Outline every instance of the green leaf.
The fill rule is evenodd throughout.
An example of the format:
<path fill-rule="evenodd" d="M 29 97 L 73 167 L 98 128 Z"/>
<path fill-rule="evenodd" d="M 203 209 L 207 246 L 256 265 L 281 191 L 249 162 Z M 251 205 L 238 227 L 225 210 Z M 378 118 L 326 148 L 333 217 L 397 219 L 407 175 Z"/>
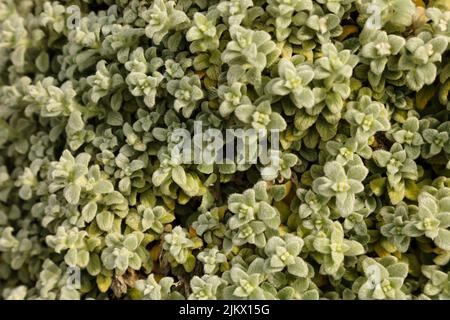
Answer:
<path fill-rule="evenodd" d="M 96 221 L 99 228 L 104 231 L 110 231 L 112 228 L 114 220 L 114 216 L 111 212 L 105 211 L 103 211 L 96 216 Z"/>
<path fill-rule="evenodd" d="M 97 254 L 93 253 L 94 254 L 91 254 L 87 267 L 87 270 L 91 276 L 96 276 L 100 274 L 101 270 L 101 262 L 99 257 Z"/>
<path fill-rule="evenodd" d="M 41 51 L 41 52 L 36 59 L 36 66 L 39 70 L 40 72 L 44 73 L 48 71 L 49 67 L 49 56 L 47 52 L 43 51 Z"/>
<path fill-rule="evenodd" d="M 337 126 L 331 125 L 326 122 L 321 118 L 319 118 L 316 123 L 316 128 L 322 140 L 327 141 L 334 137 L 336 135 L 337 131 Z"/>
<path fill-rule="evenodd" d="M 82 210 L 82 216 L 86 222 L 91 222 L 94 218 L 97 212 L 97 203 L 93 201 L 91 201 L 85 205 Z"/>
<path fill-rule="evenodd" d="M 287 269 L 289 273 L 298 277 L 307 277 L 308 273 L 308 267 L 304 260 L 298 257 L 296 257 L 295 262 L 294 264 L 288 265 Z"/>
<path fill-rule="evenodd" d="M 297 129 L 301 131 L 305 131 L 306 130 L 314 124 L 317 119 L 318 116 L 314 115 L 309 115 L 304 112 L 300 111 L 298 111 L 295 115 L 295 117 L 294 124 Z"/>
<path fill-rule="evenodd" d="M 195 267 L 196 261 L 195 257 L 191 254 L 189 254 L 186 261 L 183 265 L 185 271 L 189 273 L 192 272 Z"/>
<path fill-rule="evenodd" d="M 386 185 L 386 178 L 384 177 L 380 177 L 382 178 L 378 178 L 371 180 L 369 184 L 372 191 L 377 196 L 381 196 L 384 192 Z"/>
<path fill-rule="evenodd" d="M 277 213 L 276 209 L 269 205 L 268 203 L 264 202 L 260 202 L 259 206 L 258 217 L 263 220 L 268 219 L 270 219 L 277 215 Z"/>
<path fill-rule="evenodd" d="M 64 196 L 68 203 L 71 204 L 75 205 L 79 203 L 81 191 L 81 187 L 75 184 L 70 184 L 64 188 Z"/>
<path fill-rule="evenodd" d="M 235 114 L 238 119 L 245 123 L 250 123 L 252 118 L 252 116 L 256 108 L 254 106 L 250 105 L 240 105 L 242 106 L 238 106 L 235 110 Z"/>
<path fill-rule="evenodd" d="M 271 116 L 271 120 L 270 124 L 267 128 L 267 129 L 272 130 L 277 130 L 284 131 L 286 128 L 286 123 L 284 119 L 280 114 L 276 113 L 272 113 Z"/>
<path fill-rule="evenodd" d="M 120 113 L 116 111 L 112 111 L 107 113 L 107 118 L 106 120 L 107 124 L 111 125 L 112 126 L 122 126 L 122 125 L 124 121 L 121 113 Z"/>
<path fill-rule="evenodd" d="M 79 111 L 75 111 L 71 113 L 68 121 L 68 125 L 71 129 L 75 131 L 79 131 L 83 129 L 84 128 L 84 124 L 81 113 Z"/>
<path fill-rule="evenodd" d="M 378 166 L 382 167 L 386 167 L 388 163 L 388 162 L 391 158 L 391 153 L 387 151 L 383 150 L 375 150 L 372 155 L 375 162 Z"/>
<path fill-rule="evenodd" d="M 434 239 L 434 241 L 436 244 L 436 245 L 445 250 L 450 250 L 450 230 L 440 228 L 438 232 L 438 236 Z"/>
<path fill-rule="evenodd" d="M 186 174 L 182 166 L 175 166 L 172 170 L 172 178 L 176 184 L 183 188 L 184 187 L 187 185 L 187 179 Z"/>
<path fill-rule="evenodd" d="M 365 252 L 364 248 L 359 242 L 350 240 L 344 240 L 344 243 L 349 246 L 348 250 L 345 253 L 346 256 L 354 256 L 364 254 Z"/>
<path fill-rule="evenodd" d="M 111 182 L 106 180 L 100 180 L 94 184 L 93 191 L 96 193 L 104 194 L 113 192 L 114 190 L 114 188 Z"/>

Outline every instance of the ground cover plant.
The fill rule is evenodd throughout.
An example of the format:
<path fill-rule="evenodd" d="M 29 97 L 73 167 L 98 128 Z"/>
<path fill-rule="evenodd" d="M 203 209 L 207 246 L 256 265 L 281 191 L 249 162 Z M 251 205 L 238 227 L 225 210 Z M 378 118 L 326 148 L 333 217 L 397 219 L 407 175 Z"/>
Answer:
<path fill-rule="evenodd" d="M 0 0 L 0 295 L 2 299 L 432 299 L 450 299 L 450 1 L 444 0 L 241 0 Z"/>

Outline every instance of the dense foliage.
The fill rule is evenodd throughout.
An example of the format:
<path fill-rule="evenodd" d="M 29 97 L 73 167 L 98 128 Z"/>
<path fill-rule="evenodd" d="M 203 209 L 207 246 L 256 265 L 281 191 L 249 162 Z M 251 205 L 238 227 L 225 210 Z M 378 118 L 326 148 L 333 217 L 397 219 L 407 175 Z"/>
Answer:
<path fill-rule="evenodd" d="M 0 295 L 5 299 L 450 299 L 450 10 L 449 0 L 153 0 L 0 0 Z M 195 143 L 187 153 L 202 155 L 212 145 L 226 146 L 228 139 L 218 139 L 211 133 L 234 129 L 280 132 L 278 149 L 270 138 L 268 156 L 257 163 L 187 163 L 173 153 L 180 145 L 180 128 L 192 134 Z M 196 135 L 195 124 L 200 123 L 204 132 L 209 128 L 211 134 Z"/>

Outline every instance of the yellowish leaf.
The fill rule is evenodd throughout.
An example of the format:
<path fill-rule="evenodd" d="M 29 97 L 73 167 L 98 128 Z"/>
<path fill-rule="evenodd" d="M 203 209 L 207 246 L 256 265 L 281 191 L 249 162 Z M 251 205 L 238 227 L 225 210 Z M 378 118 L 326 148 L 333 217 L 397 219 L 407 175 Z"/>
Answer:
<path fill-rule="evenodd" d="M 450 79 L 448 79 L 444 84 L 440 86 L 439 93 L 439 100 L 441 104 L 446 105 L 448 102 L 448 97 L 450 89 Z"/>
<path fill-rule="evenodd" d="M 359 30 L 359 28 L 355 25 L 346 25 L 344 26 L 343 27 L 343 31 L 339 37 L 337 38 L 339 41 L 343 41 L 345 39 L 350 35 L 358 32 Z"/>
<path fill-rule="evenodd" d="M 153 262 L 158 260 L 160 256 L 161 248 L 160 244 L 158 244 L 154 246 L 150 249 L 150 256 Z"/>
<path fill-rule="evenodd" d="M 99 274 L 96 278 L 96 282 L 100 292 L 105 293 L 110 287 L 112 283 L 112 277 L 101 275 L 103 274 Z"/>
<path fill-rule="evenodd" d="M 390 255 L 388 251 L 387 251 L 378 243 L 374 245 L 374 249 L 378 256 L 381 257 L 385 257 Z"/>
<path fill-rule="evenodd" d="M 418 110 L 424 110 L 430 100 L 436 95 L 438 88 L 437 86 L 429 85 L 431 86 L 426 86 L 419 91 L 416 95 L 416 106 Z"/>

